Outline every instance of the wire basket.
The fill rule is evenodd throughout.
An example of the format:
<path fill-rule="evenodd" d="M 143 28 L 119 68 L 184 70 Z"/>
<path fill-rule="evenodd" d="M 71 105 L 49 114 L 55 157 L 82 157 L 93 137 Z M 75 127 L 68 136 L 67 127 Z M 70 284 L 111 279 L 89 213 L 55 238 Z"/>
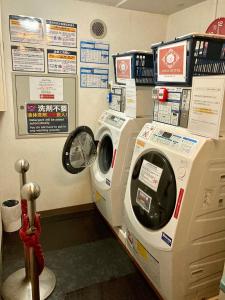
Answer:
<path fill-rule="evenodd" d="M 135 79 L 136 85 L 139 86 L 150 86 L 154 85 L 154 81 L 153 58 L 153 54 L 149 52 L 133 51 L 122 53 L 121 54 L 113 55 L 114 66 L 115 80 L 116 84 L 125 84 L 127 79 Z"/>
<path fill-rule="evenodd" d="M 217 35 L 201 34 L 192 34 L 190 35 L 184 36 L 168 42 L 152 45 L 152 49 L 154 58 L 154 78 L 155 84 L 160 85 L 168 84 L 173 85 L 191 86 L 193 76 L 199 76 L 218 75 L 225 74 L 225 37 Z"/>

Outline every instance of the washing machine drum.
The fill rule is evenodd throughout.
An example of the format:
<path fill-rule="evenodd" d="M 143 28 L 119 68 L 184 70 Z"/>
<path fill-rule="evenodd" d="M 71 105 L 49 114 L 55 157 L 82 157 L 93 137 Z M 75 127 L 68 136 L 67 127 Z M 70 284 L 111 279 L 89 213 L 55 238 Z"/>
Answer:
<path fill-rule="evenodd" d="M 156 151 L 149 151 L 141 156 L 136 163 L 132 175 L 130 188 L 131 202 L 134 213 L 139 222 L 145 227 L 152 230 L 157 230 L 165 226 L 171 218 L 175 207 L 177 191 L 175 176 L 170 163 L 164 155 Z"/>
<path fill-rule="evenodd" d="M 106 174 L 109 170 L 111 166 L 112 162 L 113 154 L 113 145 L 111 137 L 107 134 L 105 134 L 102 138 L 99 144 L 98 155 L 98 164 L 100 169 L 103 174 Z"/>

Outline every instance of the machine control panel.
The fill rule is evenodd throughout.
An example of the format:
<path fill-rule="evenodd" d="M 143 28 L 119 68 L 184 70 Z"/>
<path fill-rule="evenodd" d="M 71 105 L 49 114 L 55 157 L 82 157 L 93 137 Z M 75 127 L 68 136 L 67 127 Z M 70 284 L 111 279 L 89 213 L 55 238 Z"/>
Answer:
<path fill-rule="evenodd" d="M 112 85 L 110 91 L 109 96 L 110 99 L 109 104 L 109 108 L 116 111 L 123 112 L 125 111 L 125 88 L 124 86 L 114 85 L 116 84 Z"/>
<path fill-rule="evenodd" d="M 186 128 L 188 127 L 189 110 L 191 95 L 191 88 L 183 87 L 155 87 L 152 92 L 152 96 L 154 100 L 154 113 L 153 117 L 154 121 L 156 121 L 176 126 L 180 126 Z M 160 100 L 160 91 L 164 90 L 168 92 L 167 93 L 165 100 L 163 101 Z"/>
<path fill-rule="evenodd" d="M 167 147 L 172 148 L 179 152 L 183 153 L 187 153 L 187 154 L 191 153 L 194 147 L 194 146 L 199 142 L 195 139 L 180 135 L 171 133 L 171 132 L 160 130 L 162 129 L 156 129 L 150 137 L 149 140 L 159 144 L 163 144 L 169 146 Z"/>
<path fill-rule="evenodd" d="M 113 127 L 120 128 L 122 127 L 125 121 L 126 120 L 121 117 L 111 114 L 107 114 L 107 115 L 104 121 L 105 122 L 108 124 L 112 125 Z"/>

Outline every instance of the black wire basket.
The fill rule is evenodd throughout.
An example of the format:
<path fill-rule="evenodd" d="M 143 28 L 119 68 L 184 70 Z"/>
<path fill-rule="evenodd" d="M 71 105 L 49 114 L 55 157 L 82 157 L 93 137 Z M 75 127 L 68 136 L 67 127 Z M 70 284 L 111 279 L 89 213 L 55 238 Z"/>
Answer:
<path fill-rule="evenodd" d="M 197 76 L 220 75 L 225 74 L 225 37 L 217 35 L 201 34 L 192 34 L 190 35 L 184 36 L 168 42 L 164 42 L 152 45 L 154 65 L 154 78 L 155 84 L 159 85 L 170 84 L 168 85 L 191 86 L 192 84 L 192 80 L 193 76 Z M 184 74 L 183 79 L 177 79 L 173 72 L 176 72 L 176 60 L 180 60 L 180 55 L 176 53 L 176 47 L 181 44 L 186 46 L 186 53 L 184 53 Z M 167 63 L 167 57 L 169 62 L 163 71 L 162 63 Z M 166 48 L 167 54 L 168 52 L 166 60 L 163 52 Z M 168 72 L 165 77 L 160 74 Z"/>

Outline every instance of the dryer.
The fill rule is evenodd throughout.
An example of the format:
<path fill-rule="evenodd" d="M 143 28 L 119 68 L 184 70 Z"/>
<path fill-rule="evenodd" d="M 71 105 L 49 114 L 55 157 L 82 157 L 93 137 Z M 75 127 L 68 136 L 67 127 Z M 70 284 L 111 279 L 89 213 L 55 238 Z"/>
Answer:
<path fill-rule="evenodd" d="M 91 168 L 91 174 L 93 190 L 93 197 L 97 207 L 106 220 L 113 226 L 122 226 L 123 208 L 123 204 L 125 193 L 127 180 L 136 137 L 145 123 L 151 121 L 151 117 L 145 118 L 131 118 L 120 112 L 109 110 L 103 112 L 98 121 L 99 127 L 95 136 L 95 139 L 99 141 L 97 151 L 97 158 Z"/>
<path fill-rule="evenodd" d="M 165 300 L 187 300 L 203 299 L 218 294 L 219 281 L 221 277 L 225 255 L 225 138 L 221 137 L 218 141 L 188 133 L 186 129 L 154 122 L 144 126 L 137 138 L 127 183 L 125 198 L 125 211 L 126 245 L 130 252 L 156 288 Z"/>

